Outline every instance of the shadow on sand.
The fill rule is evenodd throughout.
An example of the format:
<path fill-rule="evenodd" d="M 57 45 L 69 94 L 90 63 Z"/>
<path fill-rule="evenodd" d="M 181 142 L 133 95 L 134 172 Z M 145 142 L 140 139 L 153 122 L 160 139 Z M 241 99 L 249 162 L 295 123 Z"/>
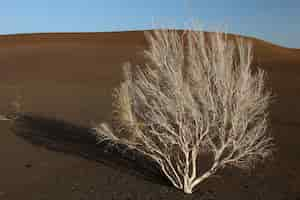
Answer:
<path fill-rule="evenodd" d="M 166 185 L 170 185 L 169 181 L 163 176 L 157 164 L 140 153 L 134 150 L 128 149 L 125 145 L 115 144 L 108 141 L 98 144 L 97 143 L 96 137 L 92 129 L 88 127 L 78 126 L 65 121 L 26 113 L 24 114 L 20 114 L 14 121 L 13 130 L 16 135 L 20 136 L 32 144 L 42 146 L 48 149 L 80 156 L 90 160 L 93 160 L 104 164 L 122 171 L 122 172 L 137 176 L 157 184 Z"/>

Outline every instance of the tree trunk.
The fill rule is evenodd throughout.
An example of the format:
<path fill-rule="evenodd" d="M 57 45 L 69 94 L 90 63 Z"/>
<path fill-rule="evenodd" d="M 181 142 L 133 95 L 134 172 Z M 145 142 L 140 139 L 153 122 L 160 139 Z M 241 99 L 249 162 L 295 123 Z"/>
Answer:
<path fill-rule="evenodd" d="M 189 194 L 193 193 L 192 192 L 192 186 L 191 182 L 190 177 L 186 176 L 185 178 L 184 176 L 184 186 L 183 187 L 184 193 Z"/>

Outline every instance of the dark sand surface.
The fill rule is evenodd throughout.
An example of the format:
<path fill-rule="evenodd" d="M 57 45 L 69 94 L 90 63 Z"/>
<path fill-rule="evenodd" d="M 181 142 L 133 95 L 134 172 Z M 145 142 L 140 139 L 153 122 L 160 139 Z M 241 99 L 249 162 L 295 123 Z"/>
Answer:
<path fill-rule="evenodd" d="M 269 78 L 268 82 L 277 96 L 271 107 L 271 131 L 276 140 L 277 150 L 271 163 L 259 166 L 249 174 L 228 169 L 221 172 L 223 178 L 213 178 L 206 181 L 191 195 L 186 195 L 175 189 L 162 177 L 152 163 L 133 152 L 128 152 L 122 147 L 112 147 L 108 144 L 94 145 L 95 138 L 88 129 L 93 123 L 111 119 L 111 91 L 121 81 L 121 64 L 126 61 L 137 63 L 142 61 L 141 51 L 147 46 L 142 32 L 124 32 L 120 33 L 72 33 L 21 35 L 0 36 L 0 111 L 8 114 L 11 110 L 9 105 L 18 95 L 22 96 L 22 111 L 26 114 L 14 124 L 7 121 L 0 121 L 0 200 L 27 200 L 89 199 L 113 199 L 118 200 L 139 199 L 143 200 L 158 199 L 205 199 L 236 200 L 244 199 L 300 200 L 300 50 L 283 48 L 260 40 L 253 39 L 254 45 L 255 62 L 267 71 Z"/>

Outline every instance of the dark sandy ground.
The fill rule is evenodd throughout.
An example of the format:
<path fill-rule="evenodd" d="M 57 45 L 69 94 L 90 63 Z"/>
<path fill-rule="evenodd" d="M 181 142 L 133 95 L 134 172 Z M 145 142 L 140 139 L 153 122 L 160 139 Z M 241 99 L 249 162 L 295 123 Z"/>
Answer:
<path fill-rule="evenodd" d="M 283 48 L 260 40 L 253 39 L 254 44 L 255 62 L 267 71 L 269 78 L 268 82 L 277 96 L 271 107 L 271 131 L 276 141 L 277 149 L 273 161 L 257 168 L 249 173 L 227 169 L 221 172 L 222 178 L 214 178 L 206 181 L 191 195 L 186 195 L 175 189 L 161 176 L 155 165 L 134 152 L 129 152 L 121 146 L 117 148 L 108 144 L 94 145 L 95 139 L 89 128 L 93 123 L 111 119 L 111 91 L 121 81 L 121 64 L 126 61 L 137 63 L 143 61 L 139 52 L 147 47 L 142 32 L 125 32 L 121 33 L 104 33 L 44 34 L 0 36 L 0 111 L 7 114 L 12 110 L 9 105 L 18 95 L 22 96 L 21 102 L 24 115 L 14 124 L 7 121 L 0 121 L 0 199 L 7 200 L 86 199 L 113 199 L 118 200 L 139 199 L 143 200 L 158 199 L 205 199 L 236 200 L 245 199 L 296 200 L 300 199 L 300 72 L 300 50 Z"/>

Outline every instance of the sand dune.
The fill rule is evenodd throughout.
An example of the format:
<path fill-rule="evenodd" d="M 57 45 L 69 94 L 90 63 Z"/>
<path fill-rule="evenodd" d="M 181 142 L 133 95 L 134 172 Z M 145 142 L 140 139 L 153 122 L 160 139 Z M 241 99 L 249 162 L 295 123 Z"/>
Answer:
<path fill-rule="evenodd" d="M 127 169 L 96 162 L 92 159 L 86 159 L 73 154 L 66 154 L 46 149 L 39 145 L 32 144 L 20 137 L 16 136 L 15 131 L 7 121 L 0 121 L 1 138 L 0 156 L 1 160 L 0 169 L 0 199 L 136 199 L 213 199 L 253 199 L 261 197 L 261 199 L 293 199 L 300 198 L 300 132 L 300 50 L 284 48 L 252 37 L 254 48 L 254 63 L 266 70 L 268 74 L 268 83 L 272 88 L 276 96 L 271 107 L 272 133 L 276 140 L 278 150 L 271 165 L 259 168 L 251 174 L 230 174 L 226 172 L 223 179 L 210 180 L 203 184 L 199 191 L 187 198 L 171 187 L 163 184 L 159 181 L 149 181 L 133 174 Z M 134 32 L 98 33 L 59 33 L 6 35 L 0 36 L 0 112 L 8 113 L 11 109 L 9 105 L 19 94 L 22 98 L 22 111 L 33 115 L 64 120 L 68 123 L 85 126 L 89 126 L 94 122 L 111 119 L 111 93 L 113 88 L 117 86 L 121 79 L 121 64 L 127 61 L 140 64 L 143 60 L 141 51 L 147 47 L 142 31 Z M 53 132 L 60 131 L 53 128 Z M 41 127 L 32 127 L 36 130 Z"/>

